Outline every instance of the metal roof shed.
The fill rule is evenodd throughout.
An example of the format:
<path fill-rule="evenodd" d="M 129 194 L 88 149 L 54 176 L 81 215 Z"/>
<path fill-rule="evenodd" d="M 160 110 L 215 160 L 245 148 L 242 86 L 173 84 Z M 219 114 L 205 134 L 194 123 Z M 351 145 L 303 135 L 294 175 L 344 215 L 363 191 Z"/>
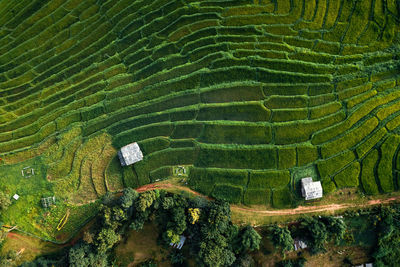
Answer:
<path fill-rule="evenodd" d="M 301 186 L 302 196 L 305 197 L 305 200 L 309 200 L 313 199 L 322 198 L 323 194 L 323 191 L 322 186 L 320 181 L 313 182 L 311 177 L 306 177 L 301 180 Z"/>
<path fill-rule="evenodd" d="M 122 166 L 128 166 L 142 160 L 143 158 L 143 154 L 139 146 L 136 142 L 135 142 L 122 147 L 118 152 L 118 156 L 120 160 Z"/>

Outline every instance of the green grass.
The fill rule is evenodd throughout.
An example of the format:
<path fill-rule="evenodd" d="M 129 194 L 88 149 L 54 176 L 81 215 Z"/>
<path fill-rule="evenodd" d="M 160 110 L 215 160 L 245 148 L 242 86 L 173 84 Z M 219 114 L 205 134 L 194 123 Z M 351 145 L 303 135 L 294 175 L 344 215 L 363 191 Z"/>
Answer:
<path fill-rule="evenodd" d="M 242 198 L 243 192 L 243 188 L 238 186 L 235 186 L 227 184 L 216 184 L 212 193 L 211 196 L 227 201 L 230 203 L 240 203 Z"/>
<path fill-rule="evenodd" d="M 6 162 L 20 164 L 25 160 L 41 159 L 44 180 L 42 190 L 48 190 L 70 202 L 69 209 L 79 214 L 90 207 L 79 209 L 71 203 L 83 204 L 102 196 L 107 190 L 116 191 L 126 186 L 135 187 L 169 177 L 174 166 L 182 165 L 193 166 L 188 181 L 191 187 L 200 192 L 237 203 L 272 205 L 276 207 L 288 207 L 294 204 L 295 173 L 310 174 L 322 182 L 325 193 L 346 187 L 362 187 L 367 194 L 398 190 L 398 138 L 400 122 L 399 109 L 398 47 L 394 46 L 399 30 L 393 14 L 398 14 L 393 0 L 382 6 L 382 1 L 330 1 L 328 6 L 324 1 L 214 1 L 188 2 L 162 0 L 146 3 L 123 1 L 66 1 L 50 0 L 46 6 L 38 2 L 1 5 L 0 24 L 4 26 L 0 32 L 0 151 Z M 138 142 L 144 154 L 144 159 L 133 166 L 121 168 L 115 153 L 117 149 L 132 142 Z M 54 222 L 66 212 L 66 205 L 54 209 Z M 53 219 L 47 217 L 45 234 L 50 236 Z M 71 214 L 72 227 L 67 225 L 66 231 L 73 231 L 75 216 Z M 6 187 L 14 183 L 8 181 L 0 185 Z M 0 166 L 1 172 L 13 167 Z M 373 22 L 368 14 L 373 14 Z"/>

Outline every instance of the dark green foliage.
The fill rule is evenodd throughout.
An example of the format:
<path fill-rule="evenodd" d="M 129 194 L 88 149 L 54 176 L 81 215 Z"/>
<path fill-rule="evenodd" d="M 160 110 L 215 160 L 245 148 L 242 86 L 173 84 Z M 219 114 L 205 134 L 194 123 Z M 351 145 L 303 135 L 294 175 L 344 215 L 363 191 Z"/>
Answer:
<path fill-rule="evenodd" d="M 120 205 L 123 209 L 127 209 L 131 207 L 136 199 L 140 196 L 139 195 L 136 191 L 129 187 L 123 190 L 123 194 L 121 198 L 120 199 Z"/>
<path fill-rule="evenodd" d="M 102 253 L 98 253 L 93 249 L 91 245 L 83 244 L 77 244 L 69 250 L 68 256 L 69 266 L 77 267 L 84 266 L 96 266 L 103 267 L 108 266 L 108 263 L 106 254 Z"/>
<path fill-rule="evenodd" d="M 254 228 L 250 226 L 246 226 L 241 230 L 240 237 L 240 241 L 241 249 L 243 252 L 254 251 L 259 249 L 260 241 L 261 241 L 261 237 L 258 233 Z"/>
<path fill-rule="evenodd" d="M 302 267 L 306 266 L 305 264 L 307 260 L 304 258 L 300 258 L 295 260 L 289 259 L 291 260 L 286 260 L 278 262 L 276 266 L 279 267 Z"/>
<path fill-rule="evenodd" d="M 343 239 L 346 231 L 347 226 L 342 219 L 328 216 L 319 216 L 318 218 L 314 217 L 306 217 L 301 220 L 299 230 L 300 235 L 301 233 L 301 238 L 306 238 L 306 242 L 312 254 L 314 254 L 326 251 L 325 250 L 325 243 L 334 240 L 337 244 Z"/>
<path fill-rule="evenodd" d="M 377 216 L 378 221 L 376 221 L 377 224 L 378 240 L 373 256 L 375 260 L 375 265 L 380 267 L 387 266 L 395 266 L 400 264 L 400 252 L 399 239 L 400 235 L 399 214 L 400 216 L 399 206 L 394 206 L 396 207 L 381 208 L 380 212 Z"/>
<path fill-rule="evenodd" d="M 290 251 L 294 250 L 294 241 L 292 237 L 290 232 L 286 226 L 282 228 L 276 225 L 274 225 L 269 228 L 271 239 L 275 247 L 279 247 L 282 251 L 282 253 L 285 253 L 286 251 Z"/>

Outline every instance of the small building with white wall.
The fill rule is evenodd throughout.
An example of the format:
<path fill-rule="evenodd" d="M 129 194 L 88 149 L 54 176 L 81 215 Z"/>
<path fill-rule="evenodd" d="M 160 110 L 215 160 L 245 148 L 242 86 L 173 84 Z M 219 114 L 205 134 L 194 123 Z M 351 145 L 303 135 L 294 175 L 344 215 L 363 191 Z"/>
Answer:
<path fill-rule="evenodd" d="M 313 182 L 312 177 L 305 177 L 307 178 L 302 178 L 301 183 L 301 188 L 302 196 L 306 199 L 304 200 L 309 200 L 313 199 L 322 198 L 323 194 L 323 191 L 322 186 L 320 181 Z"/>
<path fill-rule="evenodd" d="M 122 166 L 128 166 L 133 164 L 143 159 L 143 154 L 139 146 L 136 142 L 135 142 L 122 147 L 118 152 L 118 156 L 120 160 Z"/>

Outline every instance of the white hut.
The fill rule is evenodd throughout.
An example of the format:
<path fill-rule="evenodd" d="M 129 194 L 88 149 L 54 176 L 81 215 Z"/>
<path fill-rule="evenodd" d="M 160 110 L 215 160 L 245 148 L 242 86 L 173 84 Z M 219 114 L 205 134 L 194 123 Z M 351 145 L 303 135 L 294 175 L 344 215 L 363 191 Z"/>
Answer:
<path fill-rule="evenodd" d="M 320 181 L 313 182 L 312 177 L 306 177 L 301 180 L 301 188 L 302 196 L 305 197 L 305 200 L 309 200 L 313 199 L 322 198 L 323 194 L 323 191 L 322 186 Z"/>
<path fill-rule="evenodd" d="M 122 147 L 118 152 L 118 156 L 120 160 L 122 166 L 128 166 L 142 160 L 143 158 L 143 154 L 139 146 L 136 142 L 135 142 Z"/>

